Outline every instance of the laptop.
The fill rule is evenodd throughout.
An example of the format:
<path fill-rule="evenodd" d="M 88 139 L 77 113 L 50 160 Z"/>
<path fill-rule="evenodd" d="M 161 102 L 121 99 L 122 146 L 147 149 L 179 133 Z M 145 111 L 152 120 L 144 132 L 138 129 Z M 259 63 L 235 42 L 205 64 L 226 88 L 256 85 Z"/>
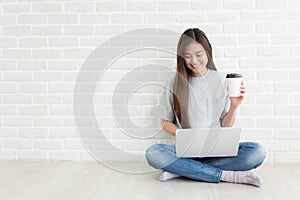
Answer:
<path fill-rule="evenodd" d="M 176 134 L 176 144 L 175 142 L 176 150 L 176 156 L 179 157 L 229 157 L 236 156 L 238 152 L 240 138 L 241 132 L 241 128 L 235 127 L 224 127 L 222 128 L 212 128 L 190 129 L 177 129 Z"/>

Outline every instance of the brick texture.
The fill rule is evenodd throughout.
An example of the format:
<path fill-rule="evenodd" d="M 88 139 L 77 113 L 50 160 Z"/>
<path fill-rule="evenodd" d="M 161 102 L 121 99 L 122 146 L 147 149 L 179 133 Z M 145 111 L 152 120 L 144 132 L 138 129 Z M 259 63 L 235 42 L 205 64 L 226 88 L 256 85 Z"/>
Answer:
<path fill-rule="evenodd" d="M 244 101 L 238 111 L 235 125 L 243 128 L 242 138 L 260 142 L 265 145 L 268 152 L 266 161 L 272 163 L 300 163 L 300 69 L 300 4 L 299 0 L 171 0 L 144 1 L 132 0 L 110 1 L 27 1 L 1 1 L 0 8 L 0 154 L 0 160 L 95 160 L 85 149 L 96 149 L 95 153 L 102 153 L 105 160 L 120 160 L 145 161 L 143 154 L 147 147 L 153 144 L 169 141 L 171 137 L 160 128 L 161 122 L 153 116 L 153 106 L 157 103 L 166 81 L 175 71 L 177 38 L 164 37 L 164 41 L 169 52 L 154 48 L 163 41 L 156 41 L 151 48 L 138 48 L 131 51 L 125 49 L 135 45 L 147 47 L 150 43 L 153 32 L 144 38 L 138 36 L 122 38 L 116 37 L 125 32 L 145 28 L 163 28 L 181 33 L 187 28 L 198 27 L 206 33 L 212 44 L 214 58 L 218 69 L 227 72 L 239 72 L 244 74 L 247 91 Z M 80 81 L 79 71 L 86 63 L 95 66 L 92 72 L 80 71 L 91 80 L 98 80 L 96 86 L 88 83 L 76 89 L 76 81 Z M 78 98 L 79 104 L 85 104 L 88 96 L 91 102 L 78 110 L 73 105 L 74 99 L 73 95 L 76 90 L 84 94 Z M 84 134 L 78 135 L 78 127 L 85 127 L 88 131 Z M 111 46 L 104 51 L 95 51 L 99 45 Z M 81 120 L 75 121 L 74 113 L 80 113 Z M 106 52 L 110 56 L 109 61 L 101 59 Z M 116 149 L 133 153 L 125 156 Z M 117 50 L 126 51 L 115 57 Z M 143 65 L 149 68 L 137 72 Z M 89 119 L 92 112 L 97 120 Z M 83 92 L 95 93 L 89 96 Z M 121 106 L 115 106 L 117 101 Z"/>

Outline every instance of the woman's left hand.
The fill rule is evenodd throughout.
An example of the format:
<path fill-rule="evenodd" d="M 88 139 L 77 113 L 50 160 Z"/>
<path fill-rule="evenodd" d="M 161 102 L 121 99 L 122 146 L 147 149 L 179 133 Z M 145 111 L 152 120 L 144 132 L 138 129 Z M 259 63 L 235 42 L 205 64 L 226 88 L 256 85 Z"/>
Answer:
<path fill-rule="evenodd" d="M 236 97 L 230 97 L 231 105 L 231 107 L 236 108 L 241 104 L 244 98 L 244 95 L 246 91 L 243 80 L 240 87 L 240 96 Z"/>

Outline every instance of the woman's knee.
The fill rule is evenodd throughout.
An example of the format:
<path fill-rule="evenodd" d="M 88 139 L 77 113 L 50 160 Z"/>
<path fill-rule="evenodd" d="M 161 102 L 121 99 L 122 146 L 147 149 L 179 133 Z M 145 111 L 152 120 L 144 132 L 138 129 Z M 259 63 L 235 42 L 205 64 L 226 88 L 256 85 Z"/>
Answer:
<path fill-rule="evenodd" d="M 249 142 L 247 146 L 248 146 L 250 153 L 248 155 L 247 159 L 247 163 L 253 167 L 254 168 L 256 168 L 262 164 L 265 159 L 266 153 L 264 146 L 262 144 L 254 142 Z"/>
<path fill-rule="evenodd" d="M 146 153 L 146 159 L 150 166 L 151 166 L 157 169 L 162 169 L 167 166 L 175 160 L 175 152 L 174 147 L 173 145 L 161 144 L 156 144 L 147 148 Z"/>
<path fill-rule="evenodd" d="M 258 143 L 256 143 L 256 154 L 258 166 L 262 164 L 265 159 L 266 155 L 266 151 L 264 146 L 262 144 Z"/>
<path fill-rule="evenodd" d="M 155 168 L 159 168 L 157 164 L 159 157 L 160 149 L 163 148 L 163 144 L 157 144 L 153 145 L 147 148 L 145 155 L 146 159 L 149 164 L 150 165 Z"/>

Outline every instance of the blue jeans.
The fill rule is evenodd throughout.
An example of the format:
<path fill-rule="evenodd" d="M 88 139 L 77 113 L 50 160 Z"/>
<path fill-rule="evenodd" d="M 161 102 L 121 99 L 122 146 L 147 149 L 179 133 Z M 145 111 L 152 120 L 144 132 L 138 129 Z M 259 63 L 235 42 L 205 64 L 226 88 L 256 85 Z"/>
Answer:
<path fill-rule="evenodd" d="M 232 157 L 222 157 L 200 158 L 182 158 L 176 157 L 175 146 L 174 144 L 156 144 L 148 148 L 146 152 L 146 158 L 148 162 L 152 167 L 173 173 L 182 176 L 192 179 L 197 180 L 216 183 L 220 182 L 220 178 L 223 170 L 238 171 L 247 171 L 256 168 L 262 164 L 265 158 L 265 152 L 264 148 L 261 144 L 252 142 L 243 142 L 239 144 L 238 156 Z"/>

